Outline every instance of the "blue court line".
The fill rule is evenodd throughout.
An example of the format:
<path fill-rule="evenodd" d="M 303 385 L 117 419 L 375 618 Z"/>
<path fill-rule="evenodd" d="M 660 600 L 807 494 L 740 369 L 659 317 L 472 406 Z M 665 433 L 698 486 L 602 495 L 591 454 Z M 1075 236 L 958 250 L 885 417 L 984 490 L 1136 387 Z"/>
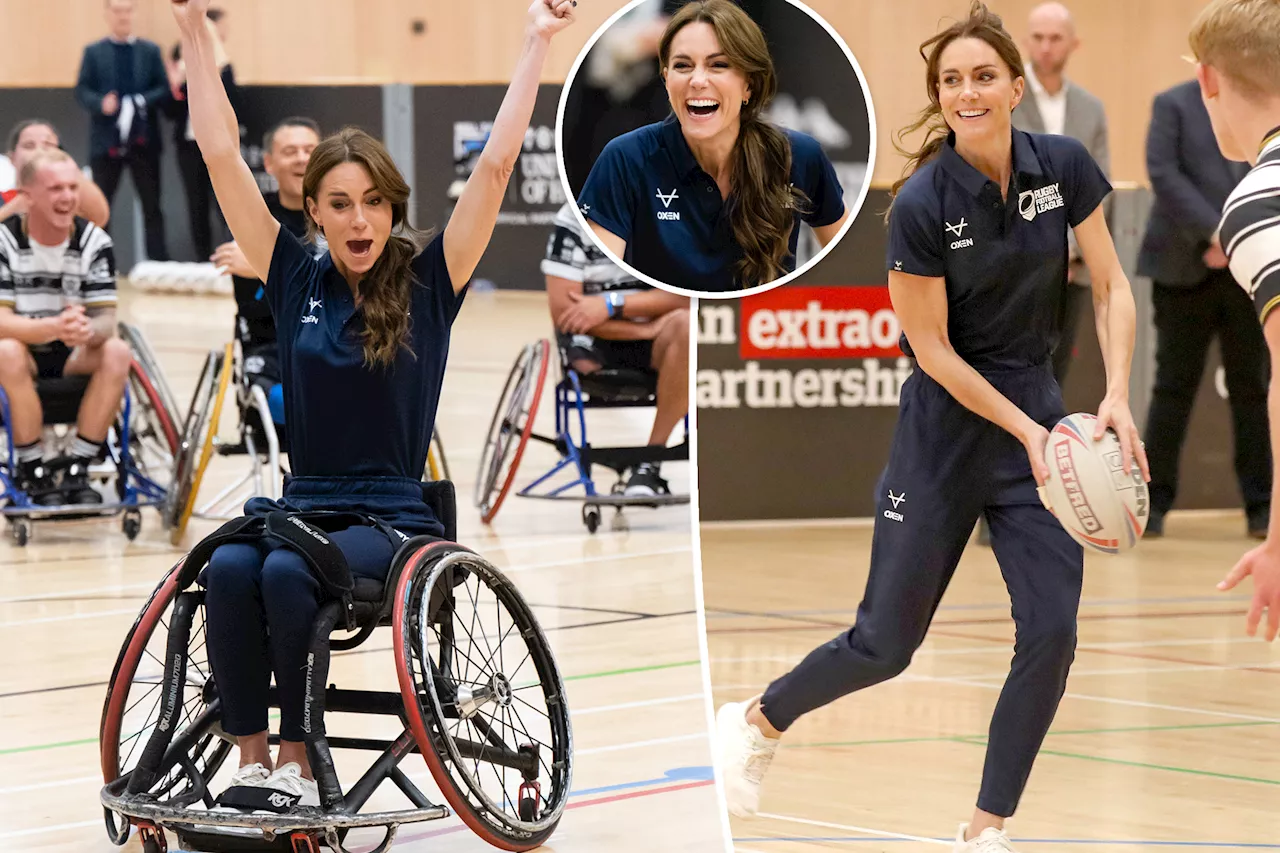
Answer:
<path fill-rule="evenodd" d="M 1013 843 L 1022 844 L 1086 845 L 1103 845 L 1166 847 L 1220 849 L 1280 849 L 1280 844 L 1216 842 L 1139 840 L 1123 839 L 1042 839 L 1012 838 Z M 733 838 L 734 842 L 757 844 L 771 842 L 808 842 L 907 843 L 912 839 L 860 836 L 794 836 L 790 837 L 755 837 Z M 955 840 L 950 838 L 939 838 L 934 840 L 949 842 Z"/>
<path fill-rule="evenodd" d="M 666 771 L 662 778 L 639 781 L 587 789 L 575 790 L 570 793 L 571 797 L 586 796 L 640 788 L 673 782 L 702 781 L 714 779 L 713 770 L 710 766 L 695 767 L 677 768 Z"/>

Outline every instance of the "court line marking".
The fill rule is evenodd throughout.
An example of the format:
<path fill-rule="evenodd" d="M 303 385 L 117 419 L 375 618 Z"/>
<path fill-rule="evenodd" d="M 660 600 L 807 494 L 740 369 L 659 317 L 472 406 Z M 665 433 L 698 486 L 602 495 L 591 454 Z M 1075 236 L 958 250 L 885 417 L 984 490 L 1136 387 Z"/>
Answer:
<path fill-rule="evenodd" d="M 1254 842 L 1232 842 L 1136 840 L 1128 839 L 1072 839 L 1020 838 L 1010 839 L 1020 845 L 1037 844 L 1070 845 L 1098 845 L 1164 847 L 1220 849 L 1280 849 L 1280 845 Z M 846 837 L 802 836 L 782 837 L 749 837 L 742 839 L 750 843 L 796 842 L 822 843 L 902 841 L 906 839 L 881 839 L 869 837 L 851 836 Z M 735 847 L 741 853 L 747 853 L 749 848 Z M 751 853 L 762 853 L 762 851 L 751 851 Z"/>
<path fill-rule="evenodd" d="M 4 840 L 48 833 L 59 832 L 72 829 L 77 829 L 96 826 L 102 829 L 104 820 L 100 817 L 95 820 L 40 827 L 15 831 L 0 833 L 0 840 Z"/>
<path fill-rule="evenodd" d="M 896 832 L 879 830 L 855 826 L 815 820 L 772 813 L 760 812 L 755 817 L 766 819 L 789 822 L 806 825 L 850 831 L 881 838 L 890 838 L 951 847 L 954 842 Z"/>
<path fill-rule="evenodd" d="M 710 740 L 710 734 L 706 732 L 697 733 L 618 744 L 581 750 L 575 750 L 574 754 L 575 758 L 579 756 L 605 753 L 685 741 L 694 740 Z"/>

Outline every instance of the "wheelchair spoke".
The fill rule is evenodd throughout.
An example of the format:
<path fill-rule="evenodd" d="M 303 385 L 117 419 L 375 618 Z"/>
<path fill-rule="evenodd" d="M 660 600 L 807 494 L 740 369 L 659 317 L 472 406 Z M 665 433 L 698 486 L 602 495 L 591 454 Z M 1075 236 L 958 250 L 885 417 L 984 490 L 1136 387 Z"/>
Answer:
<path fill-rule="evenodd" d="M 126 717 L 151 694 L 161 687 L 162 682 L 154 682 L 150 688 L 132 705 L 130 706 L 123 712 L 122 717 Z M 140 683 L 136 681 L 132 683 Z"/>
<path fill-rule="evenodd" d="M 512 706 L 509 706 L 505 709 L 513 720 L 519 721 L 520 726 L 511 725 L 512 730 L 525 736 L 532 745 L 537 745 L 543 747 L 548 752 L 555 753 L 551 746 L 541 741 L 528 732 L 524 726 L 523 721 Z M 542 758 L 543 750 L 538 750 L 538 757 L 539 763 L 550 779 L 553 775 L 550 769 Z"/>
<path fill-rule="evenodd" d="M 475 619 L 479 617 L 480 608 L 474 595 L 473 595 L 469 584 L 465 584 L 467 590 L 468 596 L 471 601 L 473 612 L 473 628 Z M 482 629 L 480 636 L 489 652 L 489 656 L 484 663 L 491 664 L 494 656 L 493 648 L 489 644 L 488 639 Z M 473 645 L 475 644 L 474 637 L 474 630 L 469 635 Z"/>

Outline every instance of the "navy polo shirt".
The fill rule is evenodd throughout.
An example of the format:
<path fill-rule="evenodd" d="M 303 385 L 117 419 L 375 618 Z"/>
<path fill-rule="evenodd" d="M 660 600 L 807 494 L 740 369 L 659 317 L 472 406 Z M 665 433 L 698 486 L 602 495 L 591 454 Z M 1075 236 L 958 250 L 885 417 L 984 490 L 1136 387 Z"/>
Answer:
<path fill-rule="evenodd" d="M 420 481 L 424 470 L 447 358 L 451 326 L 462 304 L 463 294 L 455 295 L 443 254 L 443 234 L 439 235 L 411 262 L 416 281 L 410 287 L 409 353 L 402 348 L 390 368 L 364 366 L 361 335 L 364 328 L 363 311 L 356 308 L 350 288 L 333 264 L 330 254 L 315 258 L 287 228 L 280 229 L 265 287 L 277 328 L 291 471 L 296 476 L 325 477 L 397 477 Z"/>
<path fill-rule="evenodd" d="M 625 261 L 637 270 L 665 284 L 705 292 L 724 292 L 742 288 L 733 276 L 742 252 L 733 239 L 729 216 L 730 203 L 723 200 L 715 180 L 699 167 L 674 116 L 610 140 L 596 161 L 576 201 L 585 217 L 626 241 Z M 784 129 L 792 150 L 791 182 L 809 198 L 809 213 L 796 215 L 784 268 L 794 270 L 800 218 L 816 228 L 837 222 L 844 212 L 843 190 L 828 158 L 814 137 Z"/>
<path fill-rule="evenodd" d="M 948 303 L 948 336 L 955 351 L 974 368 L 1021 368 L 1045 363 L 1057 346 L 1060 333 L 1057 309 L 1063 288 L 1067 287 L 1068 229 L 1083 223 L 1112 189 L 1106 177 L 1081 143 L 1067 136 L 1026 133 L 1015 129 L 1013 133 L 1013 171 L 1005 202 L 997 185 L 955 152 L 953 133 L 936 157 L 910 176 L 894 200 L 889 223 L 887 269 L 920 276 L 945 278 Z M 911 356 L 905 334 L 901 346 Z"/>

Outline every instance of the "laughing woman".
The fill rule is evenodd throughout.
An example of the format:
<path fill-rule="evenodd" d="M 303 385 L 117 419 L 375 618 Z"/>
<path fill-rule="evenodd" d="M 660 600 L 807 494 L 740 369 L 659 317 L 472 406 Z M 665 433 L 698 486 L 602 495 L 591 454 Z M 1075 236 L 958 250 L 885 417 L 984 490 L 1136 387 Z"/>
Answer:
<path fill-rule="evenodd" d="M 673 114 L 665 120 L 614 138 L 600 154 L 576 201 L 602 244 L 641 273 L 667 285 L 703 292 L 725 292 L 766 284 L 794 270 L 800 219 L 810 224 L 823 247 L 838 235 L 848 215 L 843 192 L 830 162 L 815 138 L 774 126 L 761 117 L 778 88 L 767 42 L 758 25 L 731 0 L 693 0 L 674 14 L 659 43 L 659 63 Z"/>
<path fill-rule="evenodd" d="M 572 21 L 572 0 L 535 0 L 529 8 L 523 49 L 486 146 L 444 232 L 429 241 L 407 223 L 409 188 L 383 145 L 364 132 L 350 128 L 321 142 L 312 154 L 302 185 L 309 232 L 325 236 L 330 251 L 318 258 L 273 218 L 240 151 L 239 125 L 219 78 L 212 37 L 204 24 L 210 0 L 174 0 L 187 65 L 191 124 L 227 223 L 250 267 L 263 282 L 277 328 L 292 476 L 278 504 L 258 497 L 245 506 L 247 515 L 278 508 L 290 511 L 341 510 L 361 512 L 402 535 L 442 534 L 442 525 L 423 500 L 419 478 L 424 468 L 446 362 L 452 322 L 458 313 L 467 283 L 488 244 L 530 120 L 550 39 Z M 204 573 L 210 662 L 222 702 L 222 727 L 239 742 L 239 767 L 218 807 L 277 811 L 320 803 L 303 742 L 304 668 L 309 635 L 321 602 L 321 589 L 298 553 L 267 540 L 219 546 Z M 382 528 L 365 526 L 332 533 L 354 575 L 385 579 L 397 544 Z M 280 702 L 280 748 L 273 767 L 268 748 L 268 688 L 274 671 Z"/>

